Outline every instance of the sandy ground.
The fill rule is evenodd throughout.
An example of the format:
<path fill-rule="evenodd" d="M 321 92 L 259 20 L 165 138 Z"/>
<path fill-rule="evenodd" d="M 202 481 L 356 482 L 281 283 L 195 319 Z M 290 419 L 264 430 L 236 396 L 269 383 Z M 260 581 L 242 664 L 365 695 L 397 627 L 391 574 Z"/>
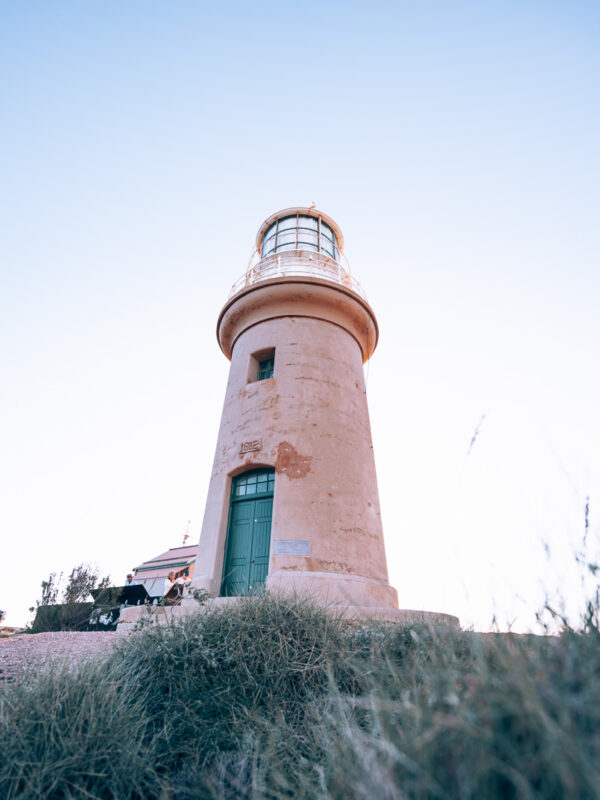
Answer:
<path fill-rule="evenodd" d="M 44 633 L 23 635 L 0 639 L 0 680 L 13 680 L 20 670 L 31 667 L 38 669 L 56 661 L 63 661 L 72 666 L 86 659 L 105 653 L 118 642 L 123 640 L 123 634 L 116 632 L 48 632 Z"/>

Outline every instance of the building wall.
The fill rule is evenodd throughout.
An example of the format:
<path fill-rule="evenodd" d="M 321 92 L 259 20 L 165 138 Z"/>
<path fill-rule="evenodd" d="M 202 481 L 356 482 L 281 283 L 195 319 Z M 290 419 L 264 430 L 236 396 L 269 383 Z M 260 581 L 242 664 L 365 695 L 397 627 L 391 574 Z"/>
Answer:
<path fill-rule="evenodd" d="M 363 373 L 363 350 L 355 329 L 361 325 L 354 307 L 345 326 L 343 309 L 337 308 L 335 321 L 307 316 L 292 316 L 280 306 L 278 314 L 264 297 L 264 309 L 259 316 L 231 310 L 236 319 L 233 331 L 221 317 L 221 331 L 228 329 L 232 360 L 197 560 L 195 583 L 216 595 L 220 592 L 232 476 L 257 466 L 273 466 L 276 472 L 270 554 L 268 587 L 306 591 L 328 601 L 368 606 L 397 607 L 396 594 L 388 582 L 374 460 Z M 248 383 L 252 354 L 275 347 L 275 373 L 272 379 Z M 293 540 L 308 543 L 309 555 L 275 555 L 275 540 Z M 340 300 L 332 293 L 331 307 Z"/>

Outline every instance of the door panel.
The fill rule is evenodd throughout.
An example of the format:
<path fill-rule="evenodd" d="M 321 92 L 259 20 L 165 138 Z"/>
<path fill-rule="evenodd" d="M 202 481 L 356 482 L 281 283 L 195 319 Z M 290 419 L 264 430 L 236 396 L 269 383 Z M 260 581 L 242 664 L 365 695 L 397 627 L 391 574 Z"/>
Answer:
<path fill-rule="evenodd" d="M 254 522 L 250 570 L 250 587 L 255 590 L 264 585 L 268 571 L 270 546 L 272 510 L 273 502 L 272 497 L 255 500 Z"/>
<path fill-rule="evenodd" d="M 232 504 L 227 557 L 224 573 L 223 594 L 228 595 L 247 595 L 250 579 L 250 565 L 254 519 L 254 511 L 255 501 L 251 500 Z"/>

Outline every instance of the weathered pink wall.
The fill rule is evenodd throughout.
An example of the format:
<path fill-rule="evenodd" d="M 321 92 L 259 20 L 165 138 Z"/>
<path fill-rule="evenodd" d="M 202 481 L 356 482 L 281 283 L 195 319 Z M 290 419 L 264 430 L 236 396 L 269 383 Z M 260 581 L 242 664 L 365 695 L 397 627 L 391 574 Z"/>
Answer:
<path fill-rule="evenodd" d="M 271 542 L 282 539 L 308 540 L 310 555 L 271 555 L 267 587 L 305 591 L 326 601 L 360 607 L 398 608 L 396 592 L 389 586 L 382 531 L 376 476 L 362 365 L 377 342 L 377 327 L 371 308 L 353 293 L 322 280 L 284 279 L 255 284 L 229 301 L 219 319 L 218 336 L 223 350 L 232 360 L 201 537 L 194 584 L 216 595 L 220 591 L 232 476 L 255 466 L 274 466 L 276 471 Z M 275 373 L 272 379 L 247 383 L 251 353 L 275 347 Z M 260 442 L 260 449 L 243 455 L 239 450 L 245 442 Z"/>

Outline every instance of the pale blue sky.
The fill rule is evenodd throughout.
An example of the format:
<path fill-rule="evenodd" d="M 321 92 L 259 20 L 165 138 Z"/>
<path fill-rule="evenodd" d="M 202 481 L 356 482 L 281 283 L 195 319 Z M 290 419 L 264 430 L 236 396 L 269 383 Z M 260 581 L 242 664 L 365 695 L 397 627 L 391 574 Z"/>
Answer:
<path fill-rule="evenodd" d="M 44 576 L 88 559 L 118 579 L 139 562 L 179 543 L 189 518 L 194 539 L 199 533 L 228 369 L 213 337 L 216 318 L 230 286 L 244 270 L 262 219 L 282 207 L 314 202 L 344 229 L 347 256 L 380 321 L 381 344 L 368 369 L 368 388 L 391 580 L 403 605 L 458 613 L 464 623 L 485 627 L 493 614 L 526 628 L 547 587 L 560 586 L 574 608 L 578 592 L 571 554 L 583 532 L 583 505 L 588 495 L 595 538 L 600 533 L 599 249 L 598 245 L 600 5 L 589 2 L 406 2 L 338 3 L 62 2 L 0 3 L 1 180 L 0 205 L 0 354 L 2 366 L 0 457 L 2 607 L 13 624 L 24 622 Z M 22 591 L 14 585 L 18 565 L 29 569 Z M 468 443 L 482 414 L 481 432 L 467 459 Z M 543 560 L 543 540 L 551 544 L 552 562 Z"/>

